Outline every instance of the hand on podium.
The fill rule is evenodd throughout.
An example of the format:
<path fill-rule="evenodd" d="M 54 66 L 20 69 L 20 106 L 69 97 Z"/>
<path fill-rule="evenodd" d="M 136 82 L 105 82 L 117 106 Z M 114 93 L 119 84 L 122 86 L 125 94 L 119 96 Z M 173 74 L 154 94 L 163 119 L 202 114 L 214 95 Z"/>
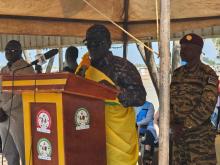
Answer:
<path fill-rule="evenodd" d="M 120 93 L 120 87 L 118 86 L 116 86 L 112 84 L 105 80 L 101 80 L 100 82 L 99 80 L 99 83 L 104 85 L 110 88 L 114 88 L 112 89 L 117 90 L 118 94 Z"/>

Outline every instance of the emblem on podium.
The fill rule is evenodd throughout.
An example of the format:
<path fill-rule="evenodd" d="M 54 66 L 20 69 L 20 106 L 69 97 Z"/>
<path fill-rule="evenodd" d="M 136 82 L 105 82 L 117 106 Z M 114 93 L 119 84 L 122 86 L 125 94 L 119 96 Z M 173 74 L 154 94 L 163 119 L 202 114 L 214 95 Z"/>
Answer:
<path fill-rule="evenodd" d="M 41 138 L 38 142 L 37 145 L 38 159 L 45 160 L 51 160 L 52 148 L 51 144 L 49 140 L 45 138 Z"/>
<path fill-rule="evenodd" d="M 47 133 L 51 133 L 51 128 L 50 130 L 51 124 L 51 118 L 50 114 L 46 111 L 44 110 L 40 110 L 37 115 L 36 117 L 37 129 L 38 132 Z"/>
<path fill-rule="evenodd" d="M 78 130 L 89 129 L 90 127 L 90 116 L 88 110 L 84 108 L 79 108 L 75 113 L 75 120 L 76 130 Z"/>

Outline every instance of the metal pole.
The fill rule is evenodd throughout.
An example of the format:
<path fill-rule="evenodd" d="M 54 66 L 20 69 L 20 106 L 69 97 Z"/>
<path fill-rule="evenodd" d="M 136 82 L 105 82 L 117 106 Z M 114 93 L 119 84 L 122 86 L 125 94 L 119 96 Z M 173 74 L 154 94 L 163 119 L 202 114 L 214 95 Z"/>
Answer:
<path fill-rule="evenodd" d="M 159 87 L 160 92 L 159 96 L 160 108 L 160 120 L 159 151 L 159 165 L 169 165 L 169 125 L 170 117 L 169 113 L 170 105 L 170 86 L 169 88 L 170 82 L 170 50 L 169 46 L 170 38 L 170 0 L 161 0 L 161 4 L 160 29 L 160 89 Z"/>

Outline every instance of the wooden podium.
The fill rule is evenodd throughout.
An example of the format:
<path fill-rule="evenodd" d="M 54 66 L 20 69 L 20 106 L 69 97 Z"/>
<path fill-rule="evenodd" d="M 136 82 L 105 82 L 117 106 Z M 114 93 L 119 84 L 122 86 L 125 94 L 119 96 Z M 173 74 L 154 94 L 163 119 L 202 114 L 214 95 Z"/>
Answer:
<path fill-rule="evenodd" d="M 117 96 L 117 91 L 100 84 L 93 81 L 82 78 L 69 73 L 53 73 L 49 74 L 39 74 L 33 75 L 15 76 L 12 84 L 12 77 L 3 75 L 2 78 L 2 88 L 4 92 L 11 92 L 13 88 L 14 92 L 22 93 L 23 104 L 24 122 L 25 154 L 26 164 L 39 165 L 106 165 L 106 147 L 105 124 L 104 99 L 113 99 Z"/>

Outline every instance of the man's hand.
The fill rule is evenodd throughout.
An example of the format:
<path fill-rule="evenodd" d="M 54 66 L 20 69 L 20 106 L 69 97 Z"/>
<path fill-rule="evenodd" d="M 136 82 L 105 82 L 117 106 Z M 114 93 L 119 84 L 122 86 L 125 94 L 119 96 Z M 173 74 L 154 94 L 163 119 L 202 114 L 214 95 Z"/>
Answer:
<path fill-rule="evenodd" d="M 102 80 L 98 82 L 104 85 L 112 88 L 116 88 L 116 86 L 112 85 L 112 84 L 105 80 Z"/>
<path fill-rule="evenodd" d="M 120 91 L 120 87 L 118 86 L 113 85 L 107 81 L 106 80 L 102 80 L 98 82 L 106 86 L 117 90 Z"/>
<path fill-rule="evenodd" d="M 0 108 L 0 122 L 3 122 L 7 120 L 8 118 L 8 116 L 2 108 Z"/>

